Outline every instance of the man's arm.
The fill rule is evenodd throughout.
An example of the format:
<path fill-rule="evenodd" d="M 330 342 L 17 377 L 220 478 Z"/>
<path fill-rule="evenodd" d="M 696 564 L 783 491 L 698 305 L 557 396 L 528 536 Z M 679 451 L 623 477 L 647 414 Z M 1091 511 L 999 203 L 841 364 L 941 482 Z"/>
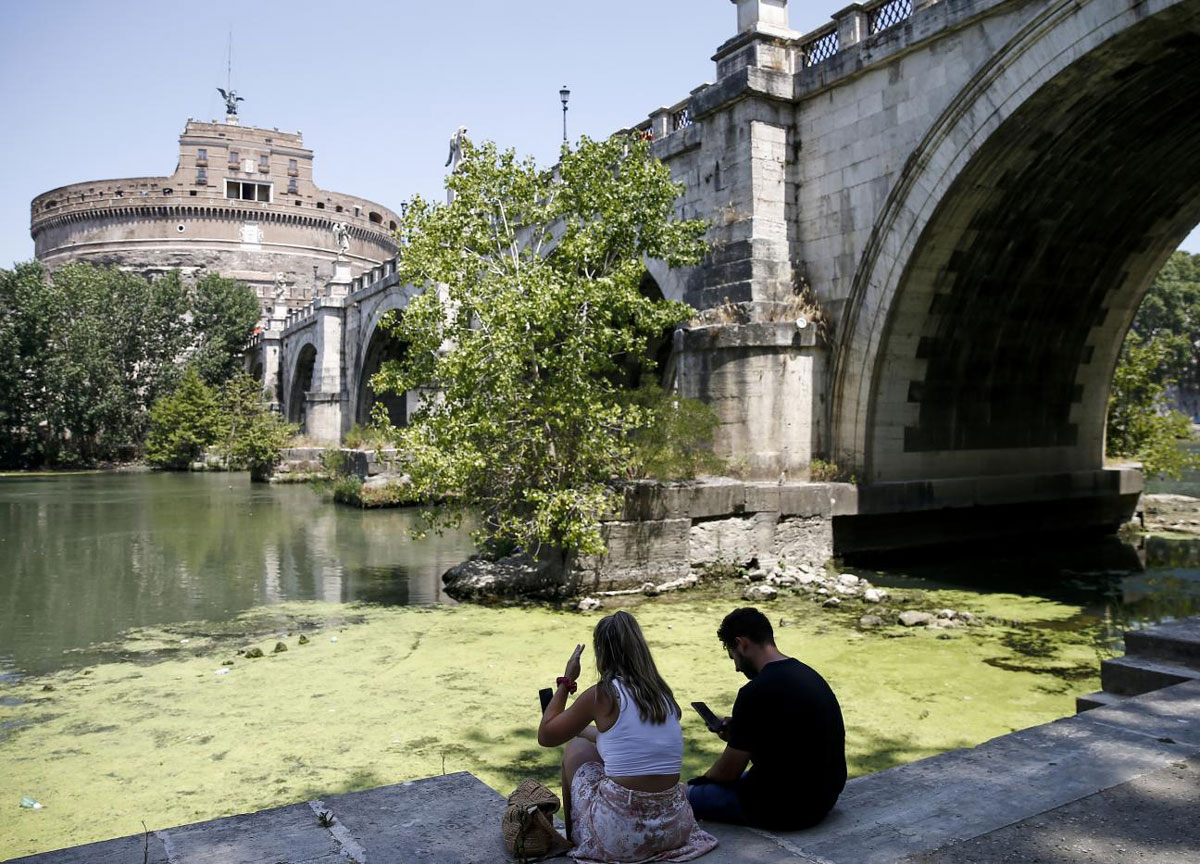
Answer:
<path fill-rule="evenodd" d="M 714 782 L 731 782 L 738 779 L 747 768 L 751 756 L 750 752 L 727 745 L 722 753 L 703 776 Z"/>

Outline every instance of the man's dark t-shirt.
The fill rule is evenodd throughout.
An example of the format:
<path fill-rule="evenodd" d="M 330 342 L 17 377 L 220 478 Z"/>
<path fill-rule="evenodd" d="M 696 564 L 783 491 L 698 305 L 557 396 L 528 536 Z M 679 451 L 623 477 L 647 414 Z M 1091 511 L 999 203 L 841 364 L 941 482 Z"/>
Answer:
<path fill-rule="evenodd" d="M 814 670 L 792 657 L 766 664 L 752 680 L 740 689 L 733 708 L 728 745 L 751 753 L 751 767 L 738 786 L 740 803 L 750 823 L 770 828 L 795 829 L 812 826 L 830 811 L 846 782 L 845 731 L 839 704 L 827 682 Z"/>

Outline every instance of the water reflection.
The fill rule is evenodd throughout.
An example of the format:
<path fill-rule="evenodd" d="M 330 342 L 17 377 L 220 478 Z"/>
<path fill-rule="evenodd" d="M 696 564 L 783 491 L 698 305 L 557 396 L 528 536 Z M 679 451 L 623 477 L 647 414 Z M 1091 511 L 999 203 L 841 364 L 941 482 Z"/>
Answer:
<path fill-rule="evenodd" d="M 966 590 L 981 593 L 1008 593 L 1041 597 L 1079 607 L 1079 614 L 1065 620 L 1037 623 L 1046 630 L 1072 630 L 1090 634 L 1098 650 L 1123 652 L 1123 632 L 1172 619 L 1200 614 L 1200 538 L 1175 539 L 1152 536 L 1128 543 L 1116 537 L 1063 538 L 1052 542 L 1040 536 L 1023 549 L 1011 545 L 923 552 L 920 559 L 901 560 L 877 556 L 848 569 L 886 587 Z"/>
<path fill-rule="evenodd" d="M 102 474 L 0 480 L 0 671 L 43 672 L 63 665 L 62 653 L 113 639 L 127 628 L 192 620 L 224 620 L 255 606 L 295 600 L 360 601 L 395 604 L 426 604 L 443 601 L 440 574 L 473 552 L 467 530 L 414 542 L 408 533 L 416 517 L 409 511 L 362 511 L 328 505 L 303 486 L 274 488 L 250 484 L 246 475 Z"/>

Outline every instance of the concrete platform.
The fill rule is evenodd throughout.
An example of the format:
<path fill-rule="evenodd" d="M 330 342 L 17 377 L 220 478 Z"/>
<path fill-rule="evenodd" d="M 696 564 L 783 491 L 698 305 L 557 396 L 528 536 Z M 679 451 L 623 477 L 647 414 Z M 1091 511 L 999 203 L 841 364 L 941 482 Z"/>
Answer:
<path fill-rule="evenodd" d="M 1200 681 L 1190 681 L 1055 722 L 1003 736 L 971 749 L 954 751 L 851 781 L 831 816 L 814 830 L 780 833 L 712 824 L 705 825 L 722 841 L 720 847 L 702 860 L 710 864 L 889 864 L 893 862 L 1128 861 L 1197 864 L 1200 854 Z M 498 832 L 505 799 L 469 774 L 460 773 L 155 832 L 148 837 L 147 864 L 411 864 L 489 864 L 509 861 Z M 135 864 L 141 862 L 147 838 L 136 836 L 18 859 L 25 864 Z M 334 821 L 323 826 L 318 814 L 331 813 Z"/>

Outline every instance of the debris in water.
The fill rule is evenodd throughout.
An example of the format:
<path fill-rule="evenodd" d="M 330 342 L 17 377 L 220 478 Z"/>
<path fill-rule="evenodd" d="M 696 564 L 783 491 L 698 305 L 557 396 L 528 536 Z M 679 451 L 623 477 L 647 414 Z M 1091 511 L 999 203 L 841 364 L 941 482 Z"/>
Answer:
<path fill-rule="evenodd" d="M 38 810 L 43 809 L 44 804 L 30 797 L 23 797 L 19 803 L 20 808 Z"/>

